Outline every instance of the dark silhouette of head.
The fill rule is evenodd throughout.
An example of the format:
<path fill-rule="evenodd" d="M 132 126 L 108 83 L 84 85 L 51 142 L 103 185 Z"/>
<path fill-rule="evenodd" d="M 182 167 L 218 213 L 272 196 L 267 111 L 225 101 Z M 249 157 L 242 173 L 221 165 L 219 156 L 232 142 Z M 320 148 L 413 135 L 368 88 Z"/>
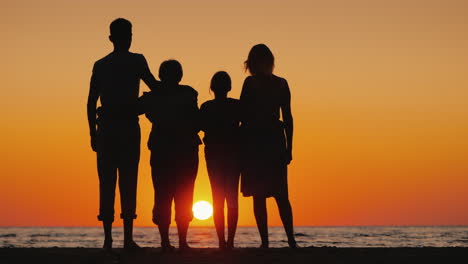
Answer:
<path fill-rule="evenodd" d="M 231 90 L 231 79 L 227 72 L 223 71 L 219 71 L 214 74 L 211 80 L 210 89 L 214 92 L 216 96 L 226 97 L 228 92 Z"/>
<path fill-rule="evenodd" d="M 109 38 L 112 43 L 113 43 L 114 47 L 115 50 L 124 51 L 128 51 L 131 45 L 132 39 L 132 26 L 131 22 L 123 18 L 116 18 L 110 25 L 110 34 Z"/>
<path fill-rule="evenodd" d="M 181 80 L 183 76 L 183 72 L 181 64 L 176 60 L 166 60 L 160 65 L 159 72 L 159 77 L 162 82 L 168 84 L 178 84 Z"/>
<path fill-rule="evenodd" d="M 253 46 L 249 53 L 248 58 L 245 62 L 245 70 L 247 70 L 253 75 L 262 74 L 266 75 L 270 75 L 273 73 L 274 65 L 274 57 L 270 49 L 264 44 L 258 44 Z"/>

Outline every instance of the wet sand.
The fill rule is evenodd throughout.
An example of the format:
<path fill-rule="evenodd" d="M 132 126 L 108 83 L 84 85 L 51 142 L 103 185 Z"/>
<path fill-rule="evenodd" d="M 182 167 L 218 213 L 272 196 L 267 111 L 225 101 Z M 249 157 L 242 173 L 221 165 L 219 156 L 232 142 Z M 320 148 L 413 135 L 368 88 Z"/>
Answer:
<path fill-rule="evenodd" d="M 324 247 L 318 248 L 310 247 L 293 250 L 286 248 L 263 249 L 243 248 L 222 252 L 216 249 L 194 249 L 188 252 L 174 252 L 166 253 L 157 248 L 146 248 L 133 252 L 128 252 L 121 249 L 115 249 L 110 253 L 100 249 L 78 248 L 0 248 L 0 264 L 33 263 L 61 263 L 82 264 L 101 263 L 105 264 L 130 263 L 134 264 L 145 263 L 163 263 L 218 264 L 230 264 L 238 263 L 243 264 L 284 263 L 288 264 L 295 263 L 383 263 L 468 263 L 468 248 L 336 248 Z"/>

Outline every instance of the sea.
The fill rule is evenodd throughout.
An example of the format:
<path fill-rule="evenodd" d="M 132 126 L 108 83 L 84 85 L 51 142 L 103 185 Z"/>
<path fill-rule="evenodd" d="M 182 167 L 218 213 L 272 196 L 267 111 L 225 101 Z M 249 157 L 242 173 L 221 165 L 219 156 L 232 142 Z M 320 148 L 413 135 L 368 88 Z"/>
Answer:
<path fill-rule="evenodd" d="M 364 226 L 360 227 L 295 227 L 296 239 L 300 247 L 468 247 L 468 226 Z M 0 227 L 0 247 L 9 248 L 23 247 L 34 248 L 48 247 L 83 248 L 97 248 L 102 247 L 103 239 L 103 230 L 99 227 Z M 218 245 L 216 233 L 214 227 L 193 227 L 189 229 L 188 239 L 190 246 L 197 248 L 212 248 Z M 160 247 L 159 233 L 155 227 L 136 227 L 134 231 L 134 239 L 141 247 Z M 260 246 L 260 239 L 256 227 L 238 227 L 235 240 L 235 246 L 240 248 L 255 247 Z M 287 247 L 286 236 L 283 227 L 269 227 L 270 247 Z M 122 247 L 123 233 L 121 227 L 114 227 L 113 233 L 114 247 Z M 171 227 L 170 234 L 173 245 L 177 245 L 177 229 Z"/>

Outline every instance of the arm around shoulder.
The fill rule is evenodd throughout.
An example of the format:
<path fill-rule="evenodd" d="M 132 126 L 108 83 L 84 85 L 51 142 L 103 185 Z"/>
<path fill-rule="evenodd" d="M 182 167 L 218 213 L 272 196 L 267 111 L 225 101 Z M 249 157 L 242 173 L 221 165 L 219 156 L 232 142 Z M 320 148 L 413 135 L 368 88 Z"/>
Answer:
<path fill-rule="evenodd" d="M 153 91 L 159 88 L 160 86 L 160 81 L 156 80 L 152 73 L 151 72 L 147 62 L 146 59 L 143 54 L 138 54 L 140 57 L 140 61 L 139 63 L 141 67 L 141 78 L 150 89 L 151 90 Z"/>

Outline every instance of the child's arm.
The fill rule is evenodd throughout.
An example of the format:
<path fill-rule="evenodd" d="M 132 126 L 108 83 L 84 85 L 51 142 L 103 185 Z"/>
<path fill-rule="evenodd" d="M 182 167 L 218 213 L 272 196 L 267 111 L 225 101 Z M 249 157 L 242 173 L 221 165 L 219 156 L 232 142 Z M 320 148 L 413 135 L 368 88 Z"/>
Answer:
<path fill-rule="evenodd" d="M 153 93 L 151 92 L 144 92 L 142 96 L 138 98 L 138 105 L 137 107 L 138 115 L 146 114 L 145 115 L 152 124 L 155 120 L 154 119 L 154 111 L 150 110 L 152 109 L 152 105 L 154 102 L 153 97 Z"/>
<path fill-rule="evenodd" d="M 148 110 L 148 99 L 149 95 L 148 92 L 144 92 L 143 95 L 138 98 L 137 105 L 137 114 L 140 115 L 145 114 Z"/>

